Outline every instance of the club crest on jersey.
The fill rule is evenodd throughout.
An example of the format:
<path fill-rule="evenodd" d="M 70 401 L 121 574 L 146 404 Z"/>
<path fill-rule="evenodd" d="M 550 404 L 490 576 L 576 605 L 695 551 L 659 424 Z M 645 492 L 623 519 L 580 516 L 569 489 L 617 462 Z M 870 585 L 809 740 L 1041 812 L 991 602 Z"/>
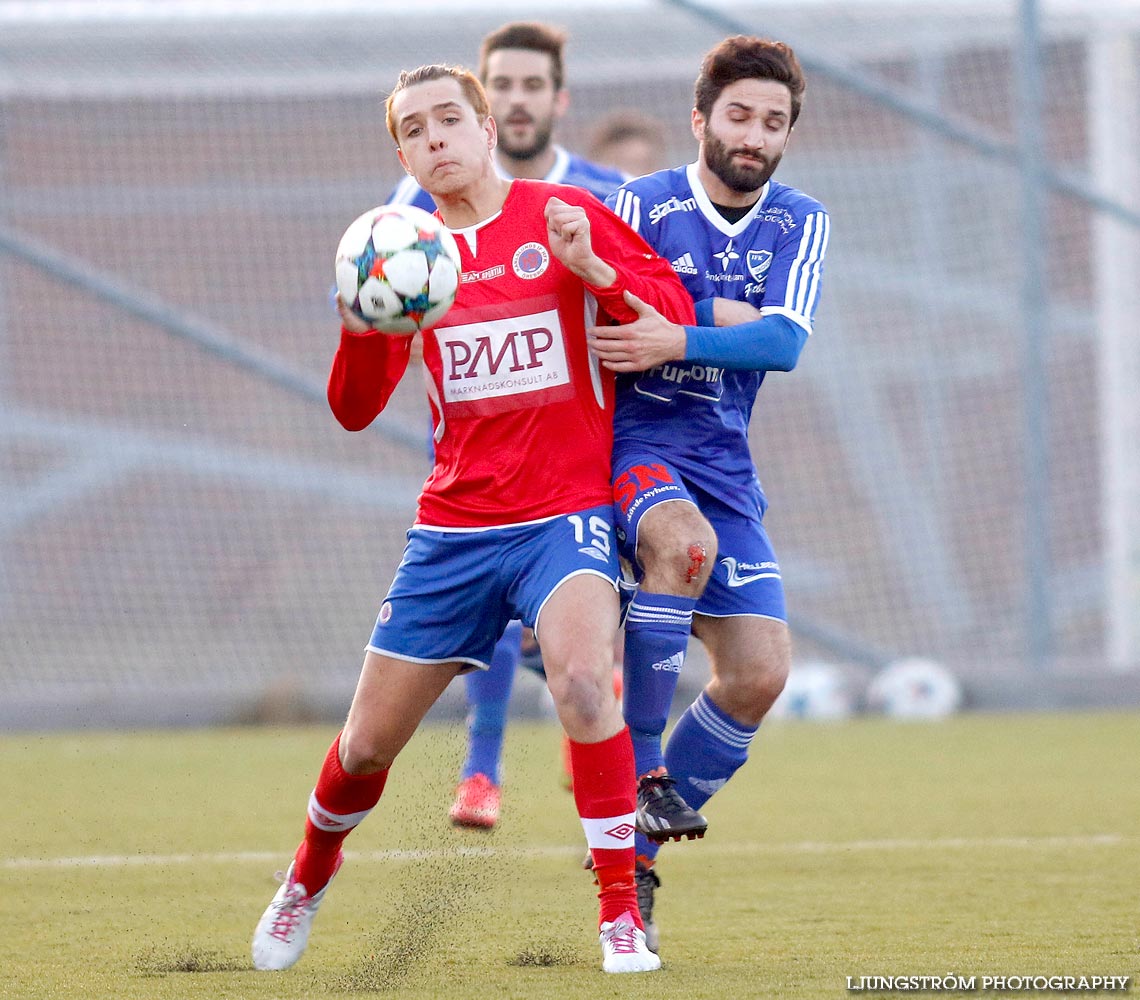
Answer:
<path fill-rule="evenodd" d="M 527 242 L 517 249 L 512 260 L 512 268 L 518 277 L 524 279 L 534 279 L 542 275 L 547 269 L 549 262 L 549 253 L 545 246 L 537 242 Z"/>
<path fill-rule="evenodd" d="M 763 282 L 766 274 L 770 267 L 773 257 L 772 251 L 766 250 L 749 250 L 746 255 L 746 264 L 749 272 L 756 282 Z"/>

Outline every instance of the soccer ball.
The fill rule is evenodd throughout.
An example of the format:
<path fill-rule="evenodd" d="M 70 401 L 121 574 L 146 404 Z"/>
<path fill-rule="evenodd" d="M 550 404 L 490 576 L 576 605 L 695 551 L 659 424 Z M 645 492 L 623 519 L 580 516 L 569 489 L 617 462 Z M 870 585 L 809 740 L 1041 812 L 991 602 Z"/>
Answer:
<path fill-rule="evenodd" d="M 383 205 L 363 213 L 347 228 L 336 250 L 335 269 L 337 290 L 342 300 L 374 329 L 389 334 L 410 334 L 437 323 L 453 304 L 458 290 L 461 266 L 459 249 L 452 235 L 435 216 L 412 205 Z"/>
<path fill-rule="evenodd" d="M 867 704 L 870 709 L 899 719 L 938 719 L 951 715 L 959 709 L 963 702 L 963 690 L 958 678 L 945 667 L 930 659 L 912 657 L 897 660 L 889 664 L 873 677 L 867 689 Z"/>
<path fill-rule="evenodd" d="M 838 720 L 849 718 L 854 712 L 855 702 L 846 676 L 840 668 L 832 664 L 819 662 L 792 665 L 783 691 L 770 710 L 769 717 L 777 719 Z"/>

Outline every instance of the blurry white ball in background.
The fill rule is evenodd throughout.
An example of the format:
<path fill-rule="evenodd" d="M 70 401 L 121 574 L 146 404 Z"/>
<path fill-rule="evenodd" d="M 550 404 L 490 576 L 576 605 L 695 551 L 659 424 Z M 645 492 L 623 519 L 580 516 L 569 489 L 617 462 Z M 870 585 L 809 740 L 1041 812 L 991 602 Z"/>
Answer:
<path fill-rule="evenodd" d="M 784 690 L 768 714 L 768 718 L 816 720 L 837 720 L 849 718 L 853 714 L 855 703 L 848 678 L 838 666 L 821 662 L 807 662 L 800 664 L 793 664 Z"/>
<path fill-rule="evenodd" d="M 962 707 L 964 696 L 961 684 L 955 675 L 944 666 L 931 659 L 912 657 L 897 660 L 889 664 L 872 678 L 866 693 L 867 708 L 891 717 L 903 719 L 940 719 L 955 713 Z"/>

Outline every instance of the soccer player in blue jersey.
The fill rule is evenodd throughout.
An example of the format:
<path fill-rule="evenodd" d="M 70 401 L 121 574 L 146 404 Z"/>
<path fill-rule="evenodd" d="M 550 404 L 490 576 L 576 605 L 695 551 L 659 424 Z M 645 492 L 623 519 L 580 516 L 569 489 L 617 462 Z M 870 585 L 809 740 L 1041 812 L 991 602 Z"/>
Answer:
<path fill-rule="evenodd" d="M 504 178 L 530 178 L 582 187 L 603 200 L 628 177 L 615 168 L 599 165 L 569 152 L 552 141 L 558 122 L 570 106 L 564 79 L 565 33 L 550 25 L 534 22 L 510 22 L 487 35 L 480 46 L 478 76 L 486 91 L 492 116 L 498 127 L 498 145 L 494 153 L 496 167 Z M 513 622 L 497 646 L 489 670 L 469 673 L 464 678 L 468 715 L 468 745 L 455 798 L 448 814 L 455 825 L 489 829 L 498 821 L 501 804 L 500 763 L 508 705 L 516 669 L 525 642 L 532 647 L 527 662 L 542 670 L 532 634 Z M 432 197 L 409 175 L 394 190 L 388 201 L 414 204 L 432 213 L 436 207 Z"/>
<path fill-rule="evenodd" d="M 783 688 L 790 665 L 790 643 L 779 564 L 762 522 L 767 504 L 749 449 L 748 428 L 756 395 L 768 372 L 793 370 L 812 328 L 829 232 L 829 216 L 819 201 L 772 178 L 799 115 L 805 81 L 794 52 L 783 43 L 738 35 L 723 41 L 706 55 L 696 82 L 691 127 L 700 147 L 697 162 L 630 181 L 606 202 L 673 265 L 695 302 L 698 327 L 677 326 L 638 302 L 635 323 L 590 330 L 594 351 L 606 366 L 620 373 L 615 420 L 614 481 L 618 532 L 640 583 L 625 618 L 625 716 L 632 734 L 639 777 L 637 826 L 639 900 L 651 947 L 657 947 L 653 892 L 660 884 L 653 866 L 661 842 L 703 836 L 707 823 L 699 811 L 745 761 L 759 724 Z M 706 645 L 712 679 L 678 721 L 663 752 L 662 736 L 691 631 Z"/>

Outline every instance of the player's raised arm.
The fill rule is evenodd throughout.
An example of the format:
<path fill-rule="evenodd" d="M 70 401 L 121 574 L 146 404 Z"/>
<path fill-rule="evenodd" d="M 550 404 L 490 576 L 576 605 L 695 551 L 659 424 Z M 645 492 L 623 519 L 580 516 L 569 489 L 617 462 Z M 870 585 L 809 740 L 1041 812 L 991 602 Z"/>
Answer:
<path fill-rule="evenodd" d="M 617 280 L 617 272 L 593 250 L 591 236 L 591 222 L 584 207 L 551 196 L 544 209 L 551 251 L 567 268 L 588 284 L 606 288 Z"/>
<path fill-rule="evenodd" d="M 620 322 L 634 322 L 639 315 L 625 298 L 625 291 L 632 292 L 637 298 L 655 308 L 670 321 L 691 324 L 696 320 L 691 298 L 668 262 L 656 254 L 640 235 L 595 199 L 584 199 L 574 206 L 581 215 L 575 217 L 576 233 L 585 230 L 588 237 L 590 254 L 601 261 L 612 275 L 611 282 L 605 283 L 583 277 L 604 312 L 599 322 L 614 318 Z M 586 252 L 580 245 L 579 252 Z"/>
<path fill-rule="evenodd" d="M 368 426 L 385 407 L 407 366 L 411 350 L 412 336 L 396 336 L 375 332 L 337 297 L 337 307 L 342 320 L 341 341 L 333 360 L 327 387 L 327 398 L 337 420 L 348 430 L 361 430 Z"/>

